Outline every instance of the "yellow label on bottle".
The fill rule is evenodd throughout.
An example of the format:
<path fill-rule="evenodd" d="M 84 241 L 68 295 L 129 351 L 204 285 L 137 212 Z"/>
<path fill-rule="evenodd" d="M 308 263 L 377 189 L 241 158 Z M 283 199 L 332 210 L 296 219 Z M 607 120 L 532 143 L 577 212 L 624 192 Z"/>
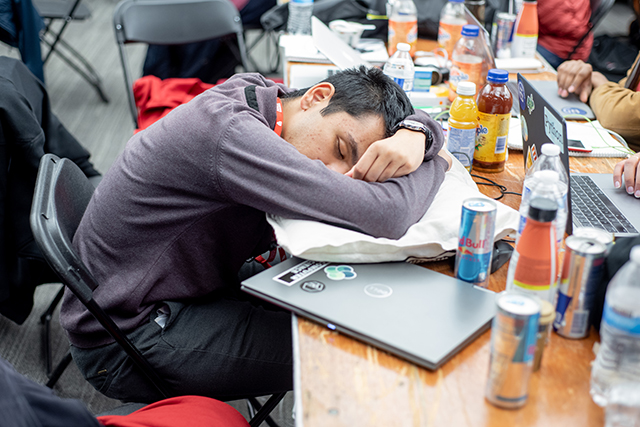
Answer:
<path fill-rule="evenodd" d="M 478 161 L 490 163 L 500 162 L 505 160 L 507 145 L 507 139 L 509 131 L 509 126 L 510 114 L 490 114 L 478 112 L 479 124 L 476 136 L 476 145 L 474 153 L 474 158 Z"/>

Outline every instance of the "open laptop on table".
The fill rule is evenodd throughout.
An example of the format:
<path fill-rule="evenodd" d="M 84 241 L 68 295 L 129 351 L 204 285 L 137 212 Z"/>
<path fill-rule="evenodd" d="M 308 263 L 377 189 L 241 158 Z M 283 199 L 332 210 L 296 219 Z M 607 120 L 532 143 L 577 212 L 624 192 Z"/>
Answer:
<path fill-rule="evenodd" d="M 532 80 L 528 82 L 538 93 L 566 118 L 584 119 L 585 117 L 591 120 L 595 120 L 595 115 L 588 104 L 582 102 L 576 94 L 569 94 L 567 98 L 562 98 L 557 92 L 557 81 Z M 510 81 L 506 84 L 512 94 L 514 101 L 512 111 L 513 116 L 519 116 L 519 107 L 517 102 L 515 102 L 518 98 L 518 85 L 517 81 Z"/>
<path fill-rule="evenodd" d="M 627 194 L 623 188 L 615 189 L 611 173 L 599 174 L 569 173 L 570 178 L 568 198 L 569 214 L 566 231 L 570 235 L 574 227 L 593 227 L 603 229 L 612 233 L 616 236 L 636 235 L 640 229 L 640 200 Z M 523 140 L 523 151 L 526 171 L 541 152 L 541 146 L 545 143 L 554 143 L 560 147 L 560 156 L 566 170 L 570 172 L 566 123 L 564 118 L 526 78 L 518 73 L 518 96 L 513 99 L 519 106 Z"/>
<path fill-rule="evenodd" d="M 352 264 L 333 264 L 292 258 L 244 281 L 241 287 L 244 291 L 320 323 L 328 328 L 351 336 L 429 369 L 436 369 L 486 330 L 495 314 L 495 294 L 454 278 L 408 263 Z"/>

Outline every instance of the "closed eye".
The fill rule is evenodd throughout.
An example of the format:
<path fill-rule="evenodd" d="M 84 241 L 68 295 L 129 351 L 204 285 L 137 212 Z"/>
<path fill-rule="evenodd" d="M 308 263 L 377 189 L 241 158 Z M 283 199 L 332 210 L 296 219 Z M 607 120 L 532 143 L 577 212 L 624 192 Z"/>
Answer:
<path fill-rule="evenodd" d="M 337 156 L 340 160 L 344 160 L 345 158 L 343 153 L 342 152 L 340 141 L 339 139 L 336 139 L 336 148 Z"/>

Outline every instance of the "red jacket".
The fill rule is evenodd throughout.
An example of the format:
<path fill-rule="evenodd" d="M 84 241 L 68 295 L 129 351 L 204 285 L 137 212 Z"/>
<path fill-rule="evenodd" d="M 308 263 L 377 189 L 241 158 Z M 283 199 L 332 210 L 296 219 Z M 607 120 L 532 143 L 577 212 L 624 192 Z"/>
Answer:
<path fill-rule="evenodd" d="M 545 48 L 561 58 L 566 59 L 574 47 L 589 29 L 589 19 L 591 15 L 591 9 L 589 0 L 538 0 L 537 8 L 538 12 L 539 30 L 538 43 Z M 593 44 L 593 36 L 591 32 L 581 44 L 571 59 L 587 60 Z"/>

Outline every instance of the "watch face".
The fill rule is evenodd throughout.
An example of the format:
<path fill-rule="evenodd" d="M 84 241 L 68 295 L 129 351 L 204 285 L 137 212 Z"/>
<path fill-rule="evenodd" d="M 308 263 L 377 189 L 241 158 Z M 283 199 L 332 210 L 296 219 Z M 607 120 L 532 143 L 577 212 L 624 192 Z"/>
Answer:
<path fill-rule="evenodd" d="M 401 127 L 417 131 L 426 132 L 427 130 L 426 126 L 423 124 L 419 122 L 412 120 L 404 120 L 399 123 L 399 127 Z"/>

